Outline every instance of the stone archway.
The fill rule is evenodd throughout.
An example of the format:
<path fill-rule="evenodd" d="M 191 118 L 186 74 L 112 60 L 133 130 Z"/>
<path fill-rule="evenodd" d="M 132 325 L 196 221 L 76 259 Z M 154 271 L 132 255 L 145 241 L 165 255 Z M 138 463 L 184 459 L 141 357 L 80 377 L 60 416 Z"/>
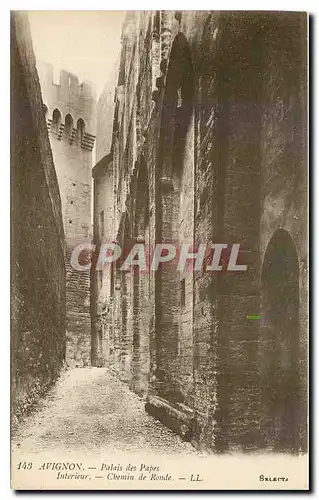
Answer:
<path fill-rule="evenodd" d="M 298 452 L 300 448 L 301 403 L 299 361 L 300 356 L 299 337 L 299 266 L 297 252 L 293 241 L 288 232 L 281 229 L 275 232 L 268 245 L 264 259 L 261 278 L 261 307 L 262 311 L 261 340 L 261 393 L 263 445 L 274 451 Z"/>
<path fill-rule="evenodd" d="M 178 254 L 182 242 L 189 240 L 191 245 L 193 241 L 194 192 L 193 177 L 193 93 L 194 77 L 190 50 L 186 37 L 180 32 L 175 38 L 172 45 L 163 96 L 159 149 L 159 178 L 157 196 L 157 220 L 156 241 L 175 245 Z M 177 269 L 175 261 L 158 268 L 156 275 L 156 357 L 155 383 L 157 395 L 171 402 L 186 403 L 187 395 L 191 392 L 192 368 L 192 330 L 191 326 L 192 304 L 192 284 L 189 276 L 186 284 L 185 277 Z M 185 295 L 186 301 L 182 301 Z"/>

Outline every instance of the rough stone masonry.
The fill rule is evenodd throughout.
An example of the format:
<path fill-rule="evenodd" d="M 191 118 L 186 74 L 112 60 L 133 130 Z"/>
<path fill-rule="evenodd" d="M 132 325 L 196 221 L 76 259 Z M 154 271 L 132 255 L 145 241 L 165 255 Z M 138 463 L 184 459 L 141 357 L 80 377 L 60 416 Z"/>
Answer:
<path fill-rule="evenodd" d="M 199 448 L 216 451 L 263 449 L 296 453 L 306 449 L 307 379 L 307 275 L 306 38 L 306 15 L 300 13 L 144 11 L 127 13 L 121 37 L 122 48 L 113 105 L 108 108 L 109 88 L 100 97 L 98 110 L 109 109 L 113 117 L 112 135 L 106 139 L 110 117 L 100 111 L 97 126 L 97 162 L 93 169 L 94 187 L 94 242 L 97 257 L 104 238 L 128 250 L 138 243 L 150 246 L 164 242 L 179 248 L 184 242 L 194 246 L 215 242 L 240 245 L 247 271 L 240 273 L 195 271 L 187 274 L 167 264 L 148 274 L 125 270 L 115 263 L 108 272 L 92 267 L 92 352 L 94 365 L 108 365 L 134 391 L 146 398 L 146 410 Z M 261 321 L 249 321 L 248 315 L 260 315 Z M 105 153 L 102 146 L 111 143 L 110 150 Z"/>

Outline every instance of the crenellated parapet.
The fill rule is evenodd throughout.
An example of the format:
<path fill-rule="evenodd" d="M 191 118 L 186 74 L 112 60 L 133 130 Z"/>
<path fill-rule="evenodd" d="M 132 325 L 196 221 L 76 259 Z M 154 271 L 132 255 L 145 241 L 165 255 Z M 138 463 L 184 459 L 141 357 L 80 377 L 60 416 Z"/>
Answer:
<path fill-rule="evenodd" d="M 55 133 L 59 140 L 66 139 L 73 143 L 75 139 L 80 137 L 79 145 L 85 149 L 90 147 L 96 132 L 96 98 L 93 86 L 89 81 L 80 82 L 78 77 L 69 71 L 61 70 L 56 76 L 52 65 L 44 62 L 38 61 L 37 63 L 42 92 L 43 100 L 45 104 L 45 109 L 47 124 L 51 133 Z"/>

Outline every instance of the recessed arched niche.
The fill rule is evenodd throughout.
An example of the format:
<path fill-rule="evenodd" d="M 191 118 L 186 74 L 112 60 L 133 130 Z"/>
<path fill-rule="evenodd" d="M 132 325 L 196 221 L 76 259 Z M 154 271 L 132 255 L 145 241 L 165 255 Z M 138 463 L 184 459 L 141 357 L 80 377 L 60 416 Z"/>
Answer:
<path fill-rule="evenodd" d="M 65 139 L 70 139 L 72 133 L 73 127 L 73 119 L 71 115 L 71 114 L 68 113 L 65 117 L 65 122 L 63 135 Z"/>
<path fill-rule="evenodd" d="M 77 141 L 81 143 L 83 139 L 85 131 L 85 123 L 83 119 L 81 117 L 77 122 Z"/>
<path fill-rule="evenodd" d="M 58 134 L 60 128 L 61 122 L 61 114 L 59 110 L 58 109 L 54 109 L 52 116 L 52 119 L 51 132 L 54 133 Z"/>
<path fill-rule="evenodd" d="M 261 281 L 261 301 L 262 317 L 260 346 L 262 350 L 260 366 L 262 378 L 261 389 L 261 398 L 263 410 L 263 430 L 265 445 L 275 451 L 299 452 L 299 447 L 301 404 L 299 361 L 300 357 L 299 318 L 299 263 L 294 241 L 286 230 L 280 229 L 274 233 L 267 247 L 262 268 Z"/>

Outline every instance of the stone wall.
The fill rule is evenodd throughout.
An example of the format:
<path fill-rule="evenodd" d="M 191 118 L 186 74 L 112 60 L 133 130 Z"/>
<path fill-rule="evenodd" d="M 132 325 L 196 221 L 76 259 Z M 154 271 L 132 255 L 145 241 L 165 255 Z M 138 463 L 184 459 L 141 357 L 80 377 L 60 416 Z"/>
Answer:
<path fill-rule="evenodd" d="M 263 93 L 261 147 L 261 203 L 260 276 L 261 306 L 264 316 L 260 336 L 261 377 L 268 380 L 269 392 L 262 391 L 262 413 L 264 422 L 272 429 L 263 436 L 265 446 L 276 448 L 285 446 L 286 441 L 292 442 L 296 452 L 307 447 L 307 431 L 304 423 L 307 418 L 307 397 L 308 391 L 307 372 L 308 328 L 307 324 L 308 294 L 307 282 L 308 270 L 307 195 L 307 51 L 306 44 L 307 22 L 306 15 L 290 14 L 281 14 L 274 26 L 264 25 L 269 30 L 264 54 L 265 76 L 263 83 Z M 269 426 L 269 418 L 274 419 L 274 415 L 269 416 L 267 405 L 270 397 L 276 404 L 275 417 L 279 423 Z M 269 349 L 276 351 L 276 367 L 269 355 Z M 292 390 L 295 395 L 294 406 L 288 396 Z M 274 323 L 277 336 L 271 335 Z M 276 311 L 278 301 L 283 305 Z"/>
<path fill-rule="evenodd" d="M 138 393 L 147 396 L 146 410 L 200 448 L 217 451 L 268 449 L 294 452 L 305 449 L 305 399 L 300 396 L 306 382 L 306 295 L 307 255 L 305 243 L 306 219 L 305 60 L 306 20 L 302 14 L 155 11 L 128 13 L 124 24 L 118 84 L 116 92 L 112 146 L 107 160 L 113 165 L 96 182 L 95 211 L 113 211 L 114 223 L 106 239 L 119 242 L 126 254 L 135 242 L 143 242 L 152 248 L 157 241 L 179 246 L 184 242 L 195 248 L 202 243 L 240 244 L 239 262 L 249 267 L 243 272 L 214 272 L 202 271 L 178 272 L 175 262 L 145 275 L 137 270 L 122 272 L 118 263 L 108 275 L 106 288 L 98 296 L 105 304 L 103 317 L 92 300 L 94 314 L 108 332 L 109 349 L 105 362 Z M 273 271 L 263 263 L 268 242 L 278 228 L 288 231 L 294 244 L 287 244 L 283 259 L 294 261 L 294 245 L 299 258 L 298 306 L 294 295 L 288 305 L 282 298 L 280 311 L 288 316 L 293 309 L 298 311 L 297 341 L 284 339 L 288 324 L 279 326 L 267 319 L 266 327 L 283 339 L 270 347 L 264 340 L 265 317 L 272 317 L 273 286 L 268 283 Z M 296 409 L 289 424 L 290 439 L 283 435 L 284 410 L 275 410 L 270 394 Z M 277 367 L 285 379 L 285 392 L 274 383 L 268 394 L 266 376 L 277 357 L 280 361 Z M 286 370 L 282 346 L 288 346 L 290 359 Z M 92 269 L 92 288 L 97 290 L 98 274 Z M 295 273 L 285 264 L 293 290 Z M 246 317 L 260 313 L 263 321 L 251 321 Z M 102 193 L 108 192 L 113 185 L 113 195 L 103 200 Z M 298 395 L 291 388 L 291 380 L 299 384 Z M 292 360 L 296 354 L 301 370 Z M 270 250 L 281 245 L 276 239 Z M 289 176 L 288 164 L 295 168 Z M 98 123 L 97 134 L 104 130 Z M 230 255 L 224 251 L 223 262 Z"/>
<path fill-rule="evenodd" d="M 12 13 L 11 18 L 11 217 L 12 267 L 11 307 L 12 405 L 14 416 L 19 417 L 34 404 L 58 376 L 65 358 L 65 288 L 64 237 L 59 189 L 48 136 L 40 87 L 26 13 Z"/>

